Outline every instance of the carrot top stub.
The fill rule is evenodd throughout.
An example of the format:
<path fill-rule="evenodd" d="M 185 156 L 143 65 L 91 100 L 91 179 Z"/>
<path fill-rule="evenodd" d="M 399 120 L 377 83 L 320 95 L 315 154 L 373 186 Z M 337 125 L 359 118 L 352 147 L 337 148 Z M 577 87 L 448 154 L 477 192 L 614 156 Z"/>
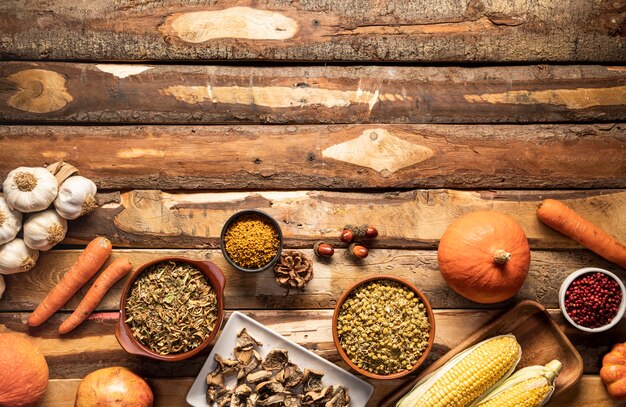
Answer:
<path fill-rule="evenodd" d="M 83 286 L 91 279 L 107 260 L 112 250 L 111 242 L 106 237 L 97 237 L 89 243 L 76 261 L 65 274 L 61 280 L 49 293 L 29 317 L 28 322 L 29 326 L 39 326 L 55 313 L 59 309 Z"/>

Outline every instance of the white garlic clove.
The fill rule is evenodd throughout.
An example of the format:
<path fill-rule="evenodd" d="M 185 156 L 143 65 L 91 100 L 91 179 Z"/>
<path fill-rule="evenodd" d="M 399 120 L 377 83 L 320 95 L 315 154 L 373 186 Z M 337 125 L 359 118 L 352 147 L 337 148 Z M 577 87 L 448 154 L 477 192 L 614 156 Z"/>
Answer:
<path fill-rule="evenodd" d="M 19 211 L 13 210 L 9 207 L 4 197 L 0 196 L 0 244 L 6 243 L 14 239 L 17 235 L 22 225 L 22 215 Z"/>
<path fill-rule="evenodd" d="M 3 183 L 3 193 L 9 207 L 24 213 L 37 212 L 46 209 L 54 200 L 57 195 L 58 189 L 58 184 L 56 179 L 47 169 L 39 167 L 20 167 L 11 171 Z"/>
<path fill-rule="evenodd" d="M 0 246 L 0 274 L 11 274 L 25 272 L 33 268 L 39 256 L 39 251 L 29 248 L 22 239 L 17 238 L 5 244 Z"/>
<path fill-rule="evenodd" d="M 73 176 L 64 181 L 54 202 L 55 209 L 64 219 L 72 220 L 89 213 L 97 207 L 96 198 L 97 187 L 91 180 L 81 176 Z"/>
<path fill-rule="evenodd" d="M 66 233 L 68 229 L 67 220 L 63 218 L 53 209 L 49 209 L 30 216 L 24 224 L 24 241 L 26 245 L 32 249 L 46 251 L 50 249 L 65 238 Z"/>
<path fill-rule="evenodd" d="M 5 284 L 4 278 L 2 274 L 0 274 L 0 299 L 1 299 L 6 287 Z"/>

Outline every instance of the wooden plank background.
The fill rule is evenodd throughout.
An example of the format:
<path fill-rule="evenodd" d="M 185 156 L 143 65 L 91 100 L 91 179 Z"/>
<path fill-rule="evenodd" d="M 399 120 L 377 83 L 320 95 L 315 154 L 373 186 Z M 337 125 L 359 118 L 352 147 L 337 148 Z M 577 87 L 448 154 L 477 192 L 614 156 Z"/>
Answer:
<path fill-rule="evenodd" d="M 156 406 L 179 407 L 209 351 L 180 364 L 160 363 L 127 355 L 113 337 L 122 283 L 115 284 L 88 322 L 62 338 L 55 330 L 87 291 L 87 285 L 47 323 L 36 329 L 26 327 L 28 314 L 62 276 L 84 244 L 98 234 L 109 237 L 116 246 L 111 260 L 125 255 L 137 266 L 158 256 L 175 255 L 214 261 L 226 273 L 226 315 L 237 309 L 346 369 L 331 340 L 331 311 L 346 287 L 371 274 L 391 273 L 409 279 L 424 291 L 436 309 L 437 333 L 431 362 L 522 298 L 543 303 L 583 356 L 585 373 L 581 383 L 550 406 L 614 406 L 598 377 L 601 360 L 612 344 L 626 338 L 625 321 L 603 335 L 585 334 L 566 324 L 558 308 L 557 291 L 562 280 L 574 269 L 590 266 L 606 267 L 626 279 L 626 272 L 541 224 L 534 215 L 537 203 L 548 197 L 560 199 L 625 243 L 626 239 L 626 6 L 615 0 L 478 0 L 405 2 L 395 0 L 253 1 L 107 0 L 88 2 L 73 0 L 6 0 L 0 3 L 0 179 L 17 166 L 39 166 L 66 159 L 99 185 L 99 208 L 91 215 L 72 222 L 64 244 L 42 255 L 36 267 L 28 273 L 6 276 L 7 289 L 0 301 L 0 330 L 30 335 L 49 361 L 52 381 L 41 407 L 72 405 L 80 378 L 99 367 L 125 365 L 147 377 L 157 396 Z M 509 213 L 523 226 L 533 250 L 529 278 L 517 297 L 507 302 L 488 306 L 470 302 L 448 289 L 437 269 L 436 245 L 448 224 L 461 215 L 481 208 Z M 334 258 L 315 262 L 315 277 L 304 291 L 289 292 L 277 286 L 270 273 L 242 274 L 228 266 L 217 248 L 222 224 L 235 211 L 255 208 L 268 212 L 281 224 L 287 247 L 298 248 L 312 256 L 311 245 L 320 238 L 337 245 Z M 358 263 L 347 257 L 337 235 L 345 223 L 374 223 L 380 232 L 367 259 Z M 404 380 L 370 381 L 376 388 L 369 406 L 376 406 Z"/>
<path fill-rule="evenodd" d="M 102 189 L 289 189 L 298 188 L 323 189 L 440 188 L 542 188 L 553 189 L 576 188 L 626 188 L 626 127 L 621 123 L 579 124 L 491 125 L 380 125 L 194 126 L 0 126 L 1 158 L 6 163 L 0 170 L 0 177 L 4 177 L 9 169 L 24 165 L 36 166 L 62 159 L 71 162 Z"/>
<path fill-rule="evenodd" d="M 0 62 L 0 120 L 15 122 L 41 120 L 76 123 L 422 123 L 475 123 L 577 121 L 610 121 L 622 119 L 626 102 L 626 70 L 622 67 L 590 65 L 556 66 L 544 65 L 530 66 L 456 67 L 323 66 L 250 67 L 182 65 L 127 65 L 30 62 Z"/>
<path fill-rule="evenodd" d="M 621 240 L 626 240 L 626 230 L 622 226 L 626 219 L 626 190 L 578 190 L 556 191 L 487 190 L 483 191 L 437 190 L 421 190 L 379 192 L 308 191 L 168 192 L 153 190 L 138 190 L 100 195 L 101 207 L 88 217 L 76 219 L 67 234 L 66 243 L 86 243 L 96 234 L 108 236 L 116 245 L 134 247 L 218 248 L 221 227 L 231 215 L 240 210 L 257 208 L 265 211 L 278 221 L 286 239 L 285 247 L 310 248 L 319 239 L 330 239 L 340 247 L 339 235 L 344 225 L 367 222 L 376 225 L 380 235 L 371 245 L 375 248 L 435 248 L 447 225 L 464 213 L 480 209 L 495 210 L 509 214 L 523 226 L 533 249 L 576 248 L 581 246 L 541 223 L 536 216 L 536 205 L 546 197 L 562 199 L 586 217 Z"/>
<path fill-rule="evenodd" d="M 573 405 L 588 406 L 604 406 L 615 405 L 606 401 L 606 390 L 597 376 L 587 375 L 581 379 L 581 385 L 570 390 L 560 398 L 550 402 L 550 407 L 569 407 Z M 155 407 L 184 407 L 188 406 L 184 401 L 187 392 L 193 383 L 193 379 L 152 379 L 149 383 L 156 395 Z M 52 379 L 50 383 L 50 390 L 46 394 L 43 404 L 53 407 L 65 407 L 74 403 L 74 396 L 80 381 L 76 379 L 68 380 L 60 380 Z M 401 379 L 374 382 L 377 390 L 370 401 L 370 405 L 378 406 L 385 397 L 401 384 Z"/>
<path fill-rule="evenodd" d="M 520 62 L 624 61 L 625 48 L 623 39 L 624 13 L 623 2 L 612 0 L 565 0 L 557 2 L 546 0 L 470 0 L 450 1 L 428 0 L 421 2 L 356 0 L 348 2 L 338 0 L 285 2 L 278 0 L 258 2 L 237 0 L 184 2 L 179 0 L 120 1 L 82 2 L 67 0 L 48 0 L 43 5 L 37 0 L 9 0 L 0 3 L 0 21 L 7 36 L 0 42 L 0 58 L 21 59 L 108 60 L 203 60 L 209 59 L 295 61 Z"/>
<path fill-rule="evenodd" d="M 325 262 L 317 261 L 314 268 L 315 278 L 303 291 L 293 290 L 289 292 L 275 284 L 272 273 L 243 274 L 230 267 L 219 250 L 151 249 L 116 249 L 109 262 L 119 257 L 127 257 L 132 264 L 138 266 L 155 258 L 171 256 L 208 260 L 213 262 L 224 271 L 228 282 L 225 293 L 226 309 L 332 309 L 343 292 L 366 275 L 375 274 L 393 274 L 413 282 L 427 295 L 433 307 L 447 309 L 504 308 L 521 299 L 531 299 L 539 302 L 548 308 L 558 308 L 558 291 L 562 280 L 574 270 L 591 266 L 602 267 L 613 271 L 622 277 L 626 277 L 623 270 L 586 250 L 546 251 L 533 251 L 528 279 L 518 296 L 506 303 L 491 305 L 478 304 L 465 299 L 449 289 L 438 271 L 436 251 L 430 250 L 405 250 L 373 249 L 369 257 L 358 263 L 346 256 L 344 250 L 338 250 L 336 256 Z M 43 255 L 32 273 L 10 275 L 5 277 L 8 288 L 0 301 L 0 309 L 18 311 L 33 309 L 47 295 L 48 287 L 57 283 L 79 255 L 78 250 L 55 250 Z M 123 282 L 119 282 L 112 288 L 97 308 L 102 311 L 113 311 L 119 309 L 119 300 Z M 74 309 L 89 287 L 85 286 L 62 309 L 70 311 Z M 312 250 L 306 248 L 305 253 L 313 258 Z"/>

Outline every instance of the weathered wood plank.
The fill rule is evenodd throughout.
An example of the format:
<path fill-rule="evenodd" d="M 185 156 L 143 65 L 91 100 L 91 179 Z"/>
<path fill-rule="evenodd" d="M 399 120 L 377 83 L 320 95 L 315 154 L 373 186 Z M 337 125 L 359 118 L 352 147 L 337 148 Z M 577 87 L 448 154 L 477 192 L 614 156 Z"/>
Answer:
<path fill-rule="evenodd" d="M 318 67 L 262 67 L 113 65 L 61 63 L 7 62 L 0 64 L 0 121 L 47 121 L 81 123 L 251 123 L 465 123 L 583 121 L 618 121 L 626 119 L 626 71 L 625 67 L 585 66 L 506 66 L 467 68 L 451 67 L 322 66 Z"/>
<path fill-rule="evenodd" d="M 610 399 L 598 376 L 594 375 L 585 375 L 577 385 L 559 398 L 550 401 L 550 407 L 593 406 L 601 407 L 618 406 L 624 404 Z M 185 398 L 195 378 L 183 378 L 181 379 L 147 379 L 155 395 L 155 407 L 187 407 Z M 52 379 L 45 397 L 39 407 L 66 407 L 73 404 L 80 379 Z M 367 379 L 374 387 L 374 392 L 367 406 L 374 407 L 379 406 L 385 397 L 395 391 L 406 379 L 399 379 L 383 381 L 379 380 Z"/>
<path fill-rule="evenodd" d="M 48 1 L 44 7 L 36 0 L 23 1 L 9 0 L 0 4 L 0 20 L 4 34 L 0 43 L 0 58 L 22 59 L 143 60 L 204 60 L 208 59 L 318 61 L 322 60 L 439 62 L 514 61 L 625 61 L 624 37 L 619 35 L 624 25 L 623 7 L 620 2 L 605 0 L 593 2 L 566 0 L 557 3 L 546 0 L 508 2 L 503 0 L 442 2 L 431 0 L 416 5 L 410 2 L 396 1 L 371 2 L 362 0 L 347 3 L 340 0 L 317 2 L 285 2 L 274 0 L 259 2 L 230 0 L 217 3 L 203 2 L 192 4 L 178 0 L 155 1 L 136 3 L 131 0 L 99 2 L 97 6 L 63 0 Z"/>
<path fill-rule="evenodd" d="M 140 190 L 102 196 L 106 203 L 90 215 L 71 222 L 66 243 L 83 243 L 91 240 L 95 234 L 109 237 L 116 245 L 149 248 L 193 248 L 219 248 L 219 235 L 226 220 L 235 212 L 246 209 L 259 209 L 267 212 L 280 223 L 288 247 L 312 247 L 315 241 L 323 239 L 340 245 L 338 237 L 344 225 L 366 223 L 374 224 L 379 229 L 379 237 L 373 242 L 372 247 L 411 248 L 432 248 L 452 221 L 464 213 L 482 209 L 489 209 L 504 212 L 518 220 L 524 229 L 533 248 L 547 249 L 580 247 L 571 240 L 543 225 L 536 217 L 536 204 L 545 198 L 561 199 L 624 243 L 626 231 L 622 226 L 626 223 L 626 192 L 621 190 L 540 191 L 502 191 L 417 190 L 404 192 L 364 193 L 320 191 L 289 191 L 172 193 L 150 190 Z"/>
<path fill-rule="evenodd" d="M 225 273 L 227 282 L 225 294 L 226 308 L 231 309 L 286 309 L 301 308 L 305 309 L 332 308 L 345 290 L 366 276 L 374 274 L 393 274 L 413 282 L 425 293 L 435 308 L 476 308 L 485 306 L 464 299 L 448 288 L 438 271 L 436 251 L 375 249 L 361 264 L 356 264 L 340 250 L 331 261 L 315 260 L 314 268 L 315 276 L 304 291 L 287 291 L 276 284 L 271 272 L 247 274 L 236 271 L 228 264 L 218 250 L 115 250 L 109 262 L 119 257 L 127 257 L 135 267 L 159 257 L 174 256 L 210 260 L 217 264 Z M 593 266 L 609 269 L 626 279 L 626 272 L 586 250 L 571 251 L 533 251 L 529 276 L 517 297 L 507 303 L 522 299 L 534 299 L 547 307 L 558 308 L 558 292 L 560 284 L 569 273 L 580 268 Z M 42 254 L 35 268 L 29 272 L 5 276 L 7 288 L 0 302 L 0 311 L 31 311 L 61 278 L 80 253 L 75 250 L 54 250 Z M 118 310 L 123 282 L 119 282 L 108 293 L 97 309 L 103 311 Z M 72 311 L 83 297 L 91 284 L 86 284 L 63 309 Z M 313 258 L 312 249 L 304 251 Z M 503 303 L 491 307 L 502 307 Z"/>
<path fill-rule="evenodd" d="M 99 313 L 71 333 L 60 338 L 56 330 L 66 315 L 57 314 L 39 328 L 29 328 L 26 323 L 29 313 L 0 313 L 0 332 L 11 332 L 27 333 L 44 354 L 50 366 L 52 378 L 80 378 L 96 368 L 119 365 L 128 366 L 142 375 L 153 377 L 180 377 L 196 375 L 209 353 L 210 348 L 197 356 L 181 362 L 158 362 L 130 355 L 121 349 L 113 334 L 118 313 Z M 250 316 L 289 339 L 296 342 L 344 368 L 349 368 L 341 359 L 333 343 L 331 330 L 332 310 L 262 310 L 258 311 L 244 311 Z M 493 318 L 500 314 L 502 310 L 435 310 L 436 330 L 435 344 L 425 366 L 431 363 Z M 602 356 L 611 349 L 612 344 L 622 340 L 626 332 L 626 321 L 622 321 L 614 328 L 600 336 L 583 333 L 569 326 L 558 309 L 549 311 L 580 352 L 584 362 L 586 373 L 598 374 Z"/>
<path fill-rule="evenodd" d="M 26 165 L 36 166 L 62 159 L 72 163 L 103 189 L 277 189 L 414 188 L 437 188 L 446 187 L 469 188 L 626 188 L 626 125 L 609 123 L 600 125 L 380 125 L 256 126 L 133 126 L 129 127 L 45 126 L 0 126 L 0 180 L 13 168 Z"/>

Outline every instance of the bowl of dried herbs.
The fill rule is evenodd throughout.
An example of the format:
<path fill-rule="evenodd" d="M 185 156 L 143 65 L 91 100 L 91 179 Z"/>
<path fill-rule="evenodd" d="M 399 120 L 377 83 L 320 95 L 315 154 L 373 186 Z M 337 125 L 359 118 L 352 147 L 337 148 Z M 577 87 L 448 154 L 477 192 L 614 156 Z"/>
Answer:
<path fill-rule="evenodd" d="M 220 242 L 222 252 L 228 263 L 236 269 L 243 272 L 257 272 L 264 271 L 272 267 L 280 259 L 283 243 L 282 231 L 276 220 L 264 212 L 256 210 L 245 210 L 236 213 L 227 220 L 222 229 Z"/>
<path fill-rule="evenodd" d="M 179 361 L 193 356 L 207 347 L 216 335 L 221 326 L 224 312 L 224 297 L 225 277 L 221 270 L 210 261 L 199 261 L 176 257 L 169 257 L 154 260 L 143 265 L 131 274 L 124 286 L 120 303 L 120 316 L 115 333 L 118 342 L 128 353 L 163 361 Z"/>
<path fill-rule="evenodd" d="M 368 377 L 378 379 L 396 379 L 414 372 L 425 360 L 432 348 L 435 334 L 435 323 L 432 308 L 427 298 L 415 285 L 403 279 L 389 275 L 374 275 L 359 281 L 343 293 L 334 311 L 332 326 L 333 340 L 340 355 L 351 368 Z"/>

